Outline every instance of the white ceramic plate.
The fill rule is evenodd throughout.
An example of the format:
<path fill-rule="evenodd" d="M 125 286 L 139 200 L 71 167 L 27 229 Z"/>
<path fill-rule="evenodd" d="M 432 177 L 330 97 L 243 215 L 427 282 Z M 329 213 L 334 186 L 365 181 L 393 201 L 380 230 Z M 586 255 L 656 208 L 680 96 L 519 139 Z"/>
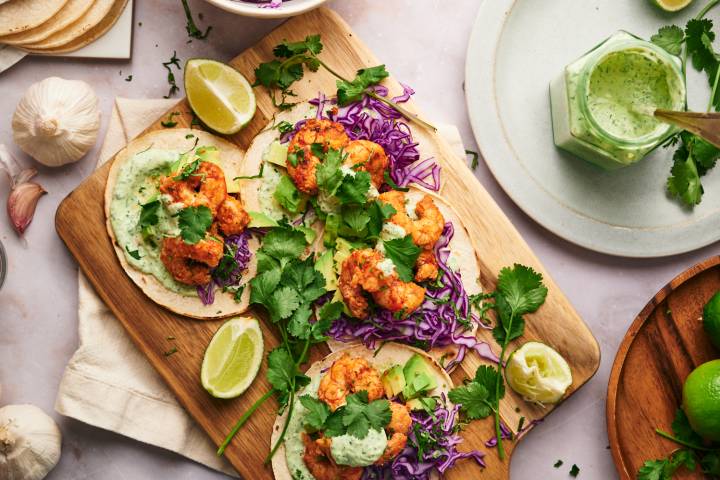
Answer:
<path fill-rule="evenodd" d="M 205 0 L 210 3 L 225 10 L 239 15 L 263 18 L 283 18 L 298 15 L 318 7 L 328 0 L 294 0 L 284 1 L 281 6 L 274 8 L 263 8 L 257 4 L 240 0 Z"/>
<path fill-rule="evenodd" d="M 466 97 L 473 130 L 488 167 L 509 196 L 533 219 L 562 238 L 592 250 L 627 257 L 660 257 L 693 250 L 720 240 L 720 166 L 702 178 L 706 190 L 702 203 L 689 211 L 667 196 L 665 186 L 674 149 L 659 149 L 634 166 L 613 172 L 606 172 L 555 147 L 553 143 L 548 88 L 550 80 L 564 67 L 616 31 L 622 29 L 648 39 L 660 26 L 673 23 L 682 25 L 706 3 L 698 2 L 679 14 L 671 16 L 658 11 L 646 0 L 556 0 L 545 2 L 534 0 L 484 0 L 469 43 L 466 70 Z M 689 68 L 689 104 L 691 109 L 705 109 L 709 92 L 707 81 Z M 710 17 L 719 22 L 720 10 L 712 10 Z"/>

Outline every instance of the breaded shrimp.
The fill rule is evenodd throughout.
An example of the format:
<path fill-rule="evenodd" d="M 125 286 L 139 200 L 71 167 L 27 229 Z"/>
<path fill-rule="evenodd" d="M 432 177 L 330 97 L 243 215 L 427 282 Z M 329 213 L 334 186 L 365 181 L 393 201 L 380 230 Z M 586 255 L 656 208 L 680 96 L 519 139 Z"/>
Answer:
<path fill-rule="evenodd" d="M 408 407 L 399 403 L 391 402 L 390 407 L 392 415 L 390 422 L 385 428 L 388 438 L 388 443 L 382 455 L 375 463 L 378 465 L 383 465 L 400 454 L 407 444 L 408 434 L 412 425 L 412 420 L 410 416 Z"/>
<path fill-rule="evenodd" d="M 432 249 L 441 236 L 445 223 L 443 215 L 435 204 L 431 196 L 426 195 L 415 205 L 415 212 L 418 218 L 414 220 L 407 214 L 405 203 L 405 193 L 393 190 L 379 194 L 378 200 L 391 205 L 395 208 L 396 213 L 392 215 L 388 221 L 403 228 L 412 237 L 413 243 L 424 250 L 416 261 L 416 271 L 415 280 L 419 282 L 436 279 L 438 274 L 438 265 Z"/>
<path fill-rule="evenodd" d="M 403 312 L 404 315 L 408 315 L 417 309 L 424 301 L 425 289 L 414 283 L 401 281 L 395 272 L 386 276 L 377 265 L 385 258 L 379 251 L 368 249 L 354 250 L 347 259 L 343 262 L 338 283 L 338 287 L 348 308 L 353 316 L 357 318 L 366 318 L 368 314 L 368 302 L 364 295 L 364 291 L 370 293 L 378 305 L 393 312 Z"/>
<path fill-rule="evenodd" d="M 374 142 L 366 140 L 353 140 L 345 147 L 344 151 L 347 155 L 346 164 L 350 166 L 358 166 L 354 169 L 361 171 L 366 171 L 370 174 L 372 184 L 378 189 L 384 182 L 384 178 L 389 164 L 389 160 L 382 146 Z"/>
<path fill-rule="evenodd" d="M 318 398 L 329 406 L 333 411 L 346 403 L 346 398 L 349 393 L 356 393 L 360 391 L 366 391 L 368 395 L 368 400 L 372 401 L 382 398 L 385 394 L 379 372 L 363 358 L 354 358 L 345 353 L 337 360 L 333 364 L 322 378 L 318 390 Z"/>
<path fill-rule="evenodd" d="M 244 208 L 241 202 L 234 197 L 228 195 L 220 205 L 217 212 L 216 220 L 220 229 L 225 236 L 234 235 L 242 233 L 250 221 L 250 217 Z"/>
<path fill-rule="evenodd" d="M 188 285 L 203 285 L 209 283 L 211 279 L 210 270 L 218 265 L 223 253 L 223 243 L 212 239 L 205 239 L 195 244 L 188 244 L 181 237 L 164 238 L 161 250 L 161 261 L 176 281 Z"/>
<path fill-rule="evenodd" d="M 329 454 L 329 442 L 323 442 L 323 440 L 330 440 L 323 437 L 315 441 L 308 435 L 303 433 L 302 437 L 305 448 L 303 456 L 303 461 L 310 472 L 316 480 L 359 480 L 363 472 L 363 467 L 338 466 Z"/>
<path fill-rule="evenodd" d="M 288 173 L 298 189 L 306 194 L 313 195 L 317 194 L 318 189 L 316 175 L 316 169 L 321 160 L 312 153 L 312 144 L 320 144 L 324 153 L 331 149 L 340 150 L 348 144 L 349 140 L 344 128 L 341 124 L 324 119 L 309 119 L 292 138 L 288 146 L 288 152 L 296 154 L 298 163 L 294 165 L 288 158 L 286 165 Z"/>
<path fill-rule="evenodd" d="M 227 189 L 224 172 L 220 166 L 210 162 L 199 162 L 198 168 L 185 179 L 179 179 L 177 174 L 162 178 L 159 189 L 163 193 L 171 196 L 175 202 L 179 202 L 187 206 L 205 206 L 209 208 L 214 216 L 218 208 L 227 196 Z"/>

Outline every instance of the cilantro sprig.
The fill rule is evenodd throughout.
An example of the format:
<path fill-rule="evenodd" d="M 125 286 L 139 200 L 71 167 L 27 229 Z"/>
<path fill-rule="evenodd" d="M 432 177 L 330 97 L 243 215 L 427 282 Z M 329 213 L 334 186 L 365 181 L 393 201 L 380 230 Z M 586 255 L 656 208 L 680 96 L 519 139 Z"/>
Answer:
<path fill-rule="evenodd" d="M 698 434 L 693 431 L 685 414 L 682 409 L 678 409 L 674 420 L 671 425 L 672 435 L 660 429 L 656 429 L 657 434 L 685 448 L 678 449 L 665 458 L 645 461 L 638 473 L 638 480 L 671 480 L 677 471 L 684 468 L 692 472 L 696 471 L 698 466 L 703 473 L 712 477 L 720 476 L 720 445 L 716 444 L 706 445 Z"/>
<path fill-rule="evenodd" d="M 346 405 L 340 407 L 332 413 L 326 403 L 307 395 L 300 397 L 300 402 L 308 411 L 305 421 L 307 426 L 316 431 L 322 430 L 327 437 L 334 437 L 346 434 L 362 439 L 366 438 L 370 429 L 381 430 L 387 426 L 391 419 L 390 403 L 385 398 L 369 402 L 367 391 L 360 391 L 354 394 L 347 396 Z"/>
<path fill-rule="evenodd" d="M 186 17 L 186 30 L 188 34 L 191 38 L 188 43 L 192 42 L 192 38 L 199 39 L 205 39 L 213 28 L 212 26 L 208 26 L 204 33 L 197 26 L 193 18 L 192 13 L 188 4 L 187 0 L 182 0 L 184 10 Z M 202 13 L 198 15 L 202 20 Z"/>
<path fill-rule="evenodd" d="M 191 244 L 196 244 L 204 239 L 207 232 L 212 223 L 213 218 L 211 210 L 205 206 L 200 206 L 194 207 L 190 206 L 181 210 L 178 215 L 181 236 L 186 243 Z"/>
<path fill-rule="evenodd" d="M 705 72 L 711 89 L 707 107 L 707 111 L 720 109 L 720 92 L 718 88 L 720 81 L 720 54 L 714 51 L 713 44 L 715 37 L 712 20 L 704 18 L 707 13 L 718 4 L 720 0 L 711 0 L 694 18 L 688 21 L 684 29 L 675 25 L 663 26 L 650 40 L 670 53 L 681 57 L 683 74 L 686 74 L 688 58 L 696 70 Z M 679 145 L 673 157 L 673 163 L 666 187 L 669 194 L 688 207 L 692 207 L 700 203 L 704 192 L 701 177 L 713 168 L 720 153 L 719 149 L 697 136 L 687 132 L 682 132 L 669 140 L 666 145 Z"/>
<path fill-rule="evenodd" d="M 269 89 L 273 105 L 281 110 L 288 110 L 298 103 L 289 101 L 289 97 L 296 96 L 290 87 L 297 81 L 304 77 L 305 68 L 312 72 L 317 72 L 321 67 L 337 78 L 337 93 L 338 103 L 342 106 L 361 99 L 366 95 L 386 104 L 397 111 L 407 119 L 436 132 L 436 128 L 395 102 L 377 94 L 371 87 L 377 85 L 389 75 L 384 65 L 380 65 L 358 70 L 354 79 L 349 79 L 341 75 L 322 60 L 318 56 L 323 50 L 320 34 L 307 36 L 303 41 L 291 42 L 285 40 L 273 49 L 274 59 L 268 62 L 262 63 L 254 70 L 256 79 L 253 86 L 263 86 Z M 275 94 L 275 90 L 279 91 L 279 97 Z"/>
<path fill-rule="evenodd" d="M 312 258 L 300 259 L 308 244 L 306 234 L 300 229 L 284 225 L 272 229 L 264 236 L 262 247 L 256 252 L 257 274 L 250 282 L 251 288 L 250 303 L 259 306 L 267 312 L 270 320 L 279 330 L 282 341 L 281 345 L 269 353 L 267 378 L 273 388 L 259 399 L 239 420 L 216 452 L 221 455 L 234 436 L 260 405 L 273 396 L 277 398 L 280 413 L 288 408 L 288 414 L 280 436 L 267 457 L 266 462 L 270 460 L 282 443 L 293 413 L 297 392 L 311 380 L 298 369 L 306 360 L 310 345 L 325 341 L 325 334 L 340 313 L 343 304 L 329 303 L 320 310 L 317 321 L 311 322 L 313 302 L 326 293 L 324 276 L 316 270 Z"/>
<path fill-rule="evenodd" d="M 511 268 L 507 267 L 502 269 L 498 277 L 496 292 L 483 299 L 493 298 L 495 303 L 487 303 L 488 307 L 494 309 L 497 315 L 496 325 L 493 329 L 493 336 L 501 347 L 497 369 L 490 366 L 480 366 L 476 372 L 475 377 L 470 383 L 452 390 L 449 395 L 450 400 L 457 404 L 461 404 L 461 409 L 469 420 L 485 418 L 494 414 L 495 427 L 499 457 L 504 461 L 505 453 L 500 426 L 499 404 L 505 393 L 504 376 L 505 356 L 509 343 L 523 335 L 525 327 L 524 315 L 536 312 L 544 302 L 547 295 L 547 289 L 542 281 L 542 275 L 527 266 L 516 264 Z"/>

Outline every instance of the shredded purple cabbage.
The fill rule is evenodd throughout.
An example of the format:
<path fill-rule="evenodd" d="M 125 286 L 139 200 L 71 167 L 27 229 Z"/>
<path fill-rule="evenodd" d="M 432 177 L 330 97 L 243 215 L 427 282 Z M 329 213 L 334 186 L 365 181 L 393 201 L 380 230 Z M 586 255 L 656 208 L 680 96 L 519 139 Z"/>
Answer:
<path fill-rule="evenodd" d="M 353 140 L 370 140 L 382 146 L 389 159 L 389 177 L 399 186 L 404 187 L 413 183 L 433 191 L 438 191 L 440 187 L 440 174 L 441 168 L 433 158 L 421 160 L 417 142 L 413 140 L 412 133 L 407 123 L 401 120 L 404 118 L 397 110 L 374 98 L 365 95 L 362 100 L 341 108 L 325 108 L 336 105 L 336 100 L 328 98 L 321 92 L 317 97 L 309 102 L 318 108 L 316 119 L 326 118 L 343 125 L 349 137 Z M 414 92 L 409 86 L 403 84 L 403 94 L 391 99 L 395 102 L 400 103 L 408 101 Z M 295 129 L 284 136 L 280 141 L 288 141 L 306 121 L 302 120 L 295 125 Z M 389 91 L 385 86 L 373 86 L 375 94 L 386 97 Z"/>
<path fill-rule="evenodd" d="M 504 440 L 513 439 L 513 434 L 505 424 L 501 420 L 500 422 L 501 438 Z M 518 430 L 517 435 L 519 437 L 521 436 L 531 428 L 537 424 L 542 423 L 542 419 L 537 420 L 533 420 L 526 424 L 522 428 Z M 485 446 L 488 448 L 492 448 L 496 447 L 498 442 L 496 436 L 494 436 L 485 442 Z"/>
<path fill-rule="evenodd" d="M 229 269 L 223 265 L 223 261 L 212 273 L 213 281 L 205 285 L 197 286 L 197 293 L 204 305 L 210 305 L 214 303 L 216 287 L 225 288 L 239 286 L 243 273 L 246 269 L 251 259 L 251 254 L 248 244 L 248 240 L 251 234 L 247 230 L 240 234 L 226 237 L 224 248 L 235 252 L 234 258 L 235 264 Z"/>
<path fill-rule="evenodd" d="M 471 312 L 470 303 L 461 278 L 461 274 L 450 269 L 446 264 L 450 254 L 448 246 L 454 235 L 453 223 L 447 222 L 440 238 L 433 249 L 442 273 L 439 282 L 439 286 L 428 286 L 426 293 L 426 300 L 418 309 L 406 318 L 398 319 L 388 310 L 380 309 L 372 313 L 369 319 L 362 321 L 343 315 L 333 323 L 327 335 L 337 340 L 347 342 L 359 339 L 370 348 L 375 348 L 377 341 L 395 341 L 418 346 L 427 350 L 452 345 L 458 346 L 458 354 L 445 368 L 449 369 L 462 362 L 469 349 L 475 350 L 480 356 L 494 362 L 500 361 L 486 342 L 482 342 L 472 335 L 463 333 L 469 330 L 467 325 L 461 324 L 460 319 L 485 327 L 476 314 Z"/>
<path fill-rule="evenodd" d="M 432 415 L 424 411 L 415 411 L 411 412 L 413 427 L 408 436 L 408 443 L 405 449 L 389 464 L 382 466 L 372 466 L 364 469 L 363 480 L 397 479 L 402 480 L 428 480 L 435 469 L 442 475 L 446 471 L 454 466 L 457 461 L 464 458 L 472 458 L 482 467 L 486 466 L 483 460 L 485 454 L 477 450 L 466 452 L 457 452 L 457 445 L 461 443 L 462 439 L 457 432 L 457 424 L 456 420 L 460 405 L 448 408 L 439 402 Z M 444 394 L 442 403 L 446 402 Z"/>

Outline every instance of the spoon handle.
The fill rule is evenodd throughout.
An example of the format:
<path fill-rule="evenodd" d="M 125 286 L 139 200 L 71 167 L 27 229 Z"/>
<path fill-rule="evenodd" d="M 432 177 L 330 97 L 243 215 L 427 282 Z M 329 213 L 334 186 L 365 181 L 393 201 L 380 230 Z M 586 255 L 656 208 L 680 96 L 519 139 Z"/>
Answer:
<path fill-rule="evenodd" d="M 704 139 L 718 148 L 720 148 L 720 113 L 683 112 L 664 110 L 656 110 L 654 114 L 656 118 L 672 124 L 676 126 L 692 133 Z"/>

